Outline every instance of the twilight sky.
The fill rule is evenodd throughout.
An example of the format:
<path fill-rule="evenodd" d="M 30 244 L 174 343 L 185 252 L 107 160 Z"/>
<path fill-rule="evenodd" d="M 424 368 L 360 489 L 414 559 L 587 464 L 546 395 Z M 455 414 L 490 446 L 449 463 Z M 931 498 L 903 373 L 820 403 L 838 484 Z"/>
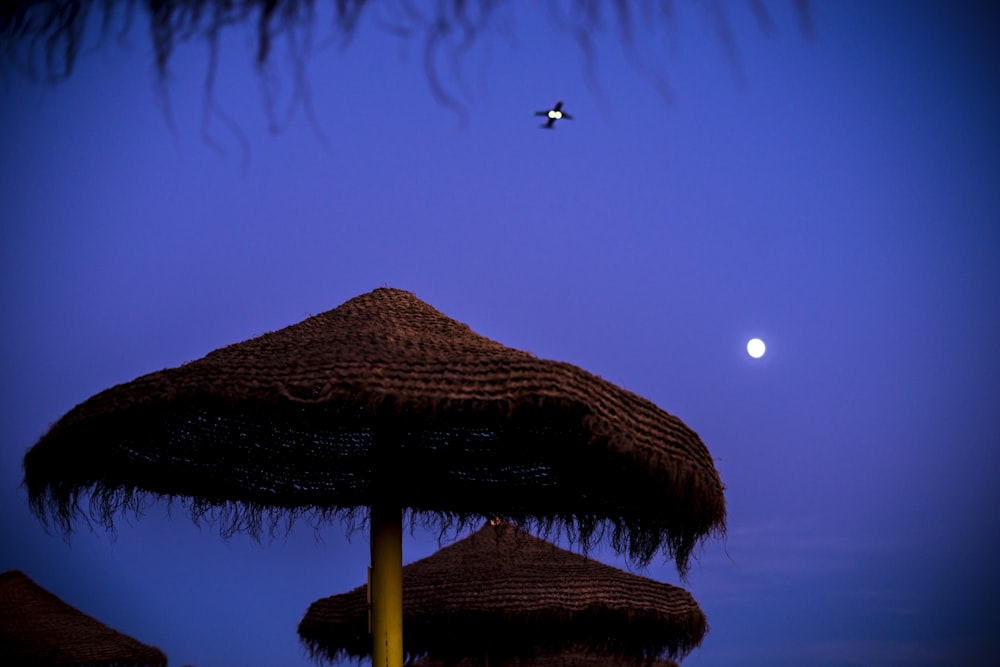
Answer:
<path fill-rule="evenodd" d="M 686 584 L 704 608 L 712 629 L 685 666 L 990 665 L 1000 662 L 1000 580 L 995 563 L 1000 531 L 1000 120 L 1000 13 L 987 2 L 813 2 L 813 37 L 804 36 L 788 3 L 771 2 L 773 30 L 762 31 L 743 2 L 726 2 L 740 59 L 734 68 L 712 27 L 709 5 L 679 1 L 673 28 L 640 34 L 638 62 L 668 78 L 670 102 L 623 55 L 612 29 L 599 39 L 595 91 L 574 43 L 531 4 L 517 1 L 462 61 L 464 78 L 445 82 L 464 103 L 464 117 L 440 105 L 424 76 L 421 47 L 377 29 L 370 15 L 346 50 L 317 41 L 306 71 L 318 131 L 300 110 L 271 134 L 252 66 L 248 29 L 224 33 L 214 97 L 245 138 L 247 149 L 218 113 L 204 123 L 205 45 L 183 45 L 171 63 L 168 118 L 154 85 L 149 41 L 141 19 L 121 42 L 92 35 L 71 79 L 57 85 L 34 83 L 7 69 L 0 81 L 0 294 L 3 318 L 0 357 L 0 571 L 17 568 L 84 612 L 167 652 L 171 665 L 308 665 L 294 629 L 311 601 L 364 582 L 368 538 L 330 525 L 317 542 L 307 525 L 271 542 L 230 539 L 156 504 L 139 521 L 121 521 L 116 538 L 81 526 L 68 544 L 30 515 L 21 481 L 22 455 L 64 412 L 100 390 L 302 319 L 381 285 L 404 288 L 485 336 L 544 357 L 573 363 L 654 401 L 702 435 L 728 488 L 729 535 L 705 544 Z M 437 550 L 436 536 L 417 529 L 403 541 L 406 563 Z M 561 99 L 574 118 L 544 132 L 532 113 Z M 672 564 L 659 559 L 642 574 L 678 584 Z M 757 335 L 769 346 L 762 360 L 748 358 L 744 344 Z M 278 103 L 288 103 L 288 75 L 278 79 Z M 593 556 L 623 568 L 623 561 L 603 548 Z"/>

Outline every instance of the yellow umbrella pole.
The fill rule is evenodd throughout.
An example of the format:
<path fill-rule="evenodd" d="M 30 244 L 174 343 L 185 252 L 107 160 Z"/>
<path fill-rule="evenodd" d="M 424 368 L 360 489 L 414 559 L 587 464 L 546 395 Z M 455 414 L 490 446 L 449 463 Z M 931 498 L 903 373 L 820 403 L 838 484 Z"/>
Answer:
<path fill-rule="evenodd" d="M 371 598 L 372 648 L 373 667 L 403 667 L 402 618 L 402 538 L 401 511 L 399 507 L 383 505 L 371 507 L 370 523 L 371 559 L 370 594 Z"/>

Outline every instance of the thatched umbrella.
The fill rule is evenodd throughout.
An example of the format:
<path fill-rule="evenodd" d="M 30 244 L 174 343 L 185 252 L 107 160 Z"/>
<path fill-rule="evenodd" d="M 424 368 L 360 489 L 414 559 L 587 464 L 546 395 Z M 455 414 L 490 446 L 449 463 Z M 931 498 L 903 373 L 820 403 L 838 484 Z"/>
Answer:
<path fill-rule="evenodd" d="M 700 644 L 708 628 L 705 616 L 691 595 L 684 589 L 635 575 L 566 550 L 503 523 L 487 525 L 471 535 L 403 568 L 403 623 L 406 654 L 412 658 L 425 655 L 451 663 L 467 659 L 497 662 L 552 660 L 589 653 L 609 662 L 617 659 L 634 664 L 666 657 L 681 658 Z M 346 657 L 361 658 L 370 654 L 371 645 L 368 639 L 367 586 L 361 586 L 351 591 L 314 601 L 299 625 L 299 635 L 314 655 L 331 661 Z"/>
<path fill-rule="evenodd" d="M 537 656 L 529 659 L 515 659 L 503 662 L 501 667 L 679 667 L 677 662 L 667 659 L 659 659 L 651 661 L 637 660 L 633 658 L 627 658 L 603 655 L 580 650 L 570 650 L 558 654 Z M 408 663 L 408 667 L 485 667 L 480 660 L 466 659 L 455 662 L 447 662 L 443 660 L 424 657 Z"/>
<path fill-rule="evenodd" d="M 19 570 L 11 570 L 0 574 L 0 664 L 28 667 L 34 665 L 52 667 L 56 666 L 101 665 L 124 667 L 166 667 L 167 659 L 163 652 L 115 630 L 71 606 L 41 587 Z"/>
<path fill-rule="evenodd" d="M 321 519 L 367 512 L 372 543 L 376 663 L 385 664 L 381 651 L 388 650 L 394 667 L 401 661 L 401 510 L 440 524 L 502 516 L 521 524 L 565 525 L 585 544 L 606 534 L 614 547 L 645 563 L 661 548 L 673 557 L 683 574 L 695 543 L 725 526 L 724 490 L 708 450 L 692 430 L 650 402 L 567 363 L 543 360 L 484 338 L 404 291 L 380 288 L 292 326 L 217 350 L 193 362 L 146 375 L 96 394 L 63 416 L 24 457 L 25 483 L 34 512 L 44 519 L 49 514 L 66 531 L 81 512 L 80 497 L 90 495 L 90 515 L 110 528 L 117 511 L 140 509 L 145 496 L 179 498 L 196 517 L 215 512 L 226 530 L 258 532 L 264 519 L 278 520 L 308 513 Z"/>

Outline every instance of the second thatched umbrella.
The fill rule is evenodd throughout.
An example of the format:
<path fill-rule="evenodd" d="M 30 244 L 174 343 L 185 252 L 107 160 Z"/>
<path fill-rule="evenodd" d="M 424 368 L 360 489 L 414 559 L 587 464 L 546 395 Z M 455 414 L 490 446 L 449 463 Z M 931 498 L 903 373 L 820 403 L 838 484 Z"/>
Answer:
<path fill-rule="evenodd" d="M 497 664 L 514 659 L 541 660 L 591 653 L 608 661 L 619 659 L 636 663 L 667 657 L 680 658 L 699 645 L 707 629 L 706 617 L 690 594 L 684 589 L 632 574 L 566 550 L 502 523 L 487 525 L 471 535 L 427 557 L 403 567 L 403 620 L 406 654 L 412 658 L 424 655 L 450 663 L 470 659 Z M 314 655 L 332 660 L 345 657 L 362 658 L 370 655 L 365 585 L 351 591 L 314 601 L 299 625 L 299 635 Z"/>
<path fill-rule="evenodd" d="M 227 530 L 259 531 L 264 518 L 275 520 L 312 512 L 322 518 L 368 512 L 372 542 L 376 664 L 401 664 L 400 599 L 401 511 L 444 522 L 501 516 L 522 524 L 565 525 L 584 543 L 607 533 L 613 546 L 643 563 L 661 549 L 673 556 L 683 574 L 695 543 L 725 524 L 723 488 L 709 452 L 693 430 L 648 401 L 569 364 L 540 359 L 489 340 L 402 290 L 379 289 L 287 328 L 219 349 L 189 364 L 152 373 L 94 395 L 61 418 L 24 457 L 25 482 L 33 509 L 44 518 L 50 514 L 66 531 L 81 511 L 80 498 L 89 494 L 91 515 L 110 526 L 119 510 L 140 509 L 144 496 L 180 498 L 196 517 L 219 512 Z"/>
<path fill-rule="evenodd" d="M 597 654 L 591 652 L 570 650 L 558 654 L 548 655 L 543 655 L 528 659 L 516 659 L 503 663 L 501 667 L 679 667 L 677 662 L 667 659 L 661 659 L 650 661 Z M 409 663 L 409 667 L 486 667 L 481 660 L 466 659 L 454 662 L 428 658 L 422 658 Z"/>
<path fill-rule="evenodd" d="M 0 574 L 0 664 L 27 667 L 35 665 L 69 667 L 91 665 L 114 665 L 120 667 L 166 667 L 167 659 L 162 651 L 115 630 L 73 607 L 40 586 L 21 571 L 11 570 Z"/>

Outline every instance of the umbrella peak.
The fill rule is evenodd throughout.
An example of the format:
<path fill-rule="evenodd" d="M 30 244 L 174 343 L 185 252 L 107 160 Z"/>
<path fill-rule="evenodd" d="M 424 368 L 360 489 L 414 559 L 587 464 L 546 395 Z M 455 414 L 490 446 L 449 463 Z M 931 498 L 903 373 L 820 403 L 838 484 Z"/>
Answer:
<path fill-rule="evenodd" d="M 312 355 L 334 355 L 341 360 L 358 358 L 370 363 L 374 356 L 399 363 L 426 364 L 433 361 L 450 360 L 459 361 L 467 357 L 476 357 L 478 362 L 493 356 L 502 357 L 507 363 L 513 358 L 533 359 L 532 354 L 507 347 L 475 332 L 467 325 L 445 315 L 408 291 L 394 288 L 379 288 L 348 300 L 336 308 L 312 316 L 296 324 L 217 351 L 213 354 L 224 353 L 232 348 L 238 348 L 240 354 L 283 355 L 309 356 L 311 361 L 317 361 Z"/>

